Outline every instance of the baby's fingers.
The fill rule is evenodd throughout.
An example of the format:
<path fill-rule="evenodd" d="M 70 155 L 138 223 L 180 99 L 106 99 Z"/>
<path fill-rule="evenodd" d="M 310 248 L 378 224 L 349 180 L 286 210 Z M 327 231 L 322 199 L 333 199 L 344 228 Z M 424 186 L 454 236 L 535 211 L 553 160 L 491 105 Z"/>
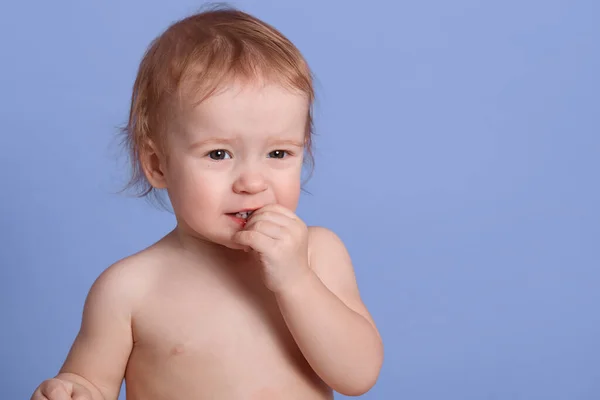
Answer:
<path fill-rule="evenodd" d="M 42 384 L 40 387 L 40 397 L 32 399 L 36 400 L 72 400 L 72 399 L 67 389 L 61 381 L 57 379 L 50 379 Z"/>
<path fill-rule="evenodd" d="M 92 400 L 92 395 L 88 389 L 80 385 L 75 384 L 73 387 L 72 400 Z"/>
<path fill-rule="evenodd" d="M 41 389 L 39 388 L 37 389 L 36 389 L 32 396 L 30 400 L 48 400 L 48 398 L 41 394 Z"/>

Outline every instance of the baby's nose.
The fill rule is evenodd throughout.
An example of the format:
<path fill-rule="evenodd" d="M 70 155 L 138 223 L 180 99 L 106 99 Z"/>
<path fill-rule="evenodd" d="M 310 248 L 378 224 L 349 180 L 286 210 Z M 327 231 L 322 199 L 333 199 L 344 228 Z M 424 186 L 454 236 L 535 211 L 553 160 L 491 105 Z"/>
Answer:
<path fill-rule="evenodd" d="M 234 192 L 240 194 L 254 194 L 262 192 L 267 189 L 267 183 L 263 176 L 259 173 L 246 170 L 242 172 L 234 182 L 233 187 Z"/>

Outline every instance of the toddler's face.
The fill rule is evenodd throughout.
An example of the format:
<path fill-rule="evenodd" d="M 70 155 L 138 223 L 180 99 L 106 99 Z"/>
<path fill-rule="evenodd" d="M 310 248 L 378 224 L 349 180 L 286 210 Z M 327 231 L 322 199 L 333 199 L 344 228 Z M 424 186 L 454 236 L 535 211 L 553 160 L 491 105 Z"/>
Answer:
<path fill-rule="evenodd" d="M 206 100 L 178 120 L 180 128 L 168 137 L 169 155 L 165 173 L 168 193 L 180 226 L 200 238 L 235 248 L 231 240 L 232 235 L 242 227 L 240 211 L 253 210 L 272 203 L 278 203 L 292 210 L 296 209 L 301 189 L 301 176 L 306 124 L 309 104 L 306 97 L 276 85 L 236 85 L 231 86 Z"/>

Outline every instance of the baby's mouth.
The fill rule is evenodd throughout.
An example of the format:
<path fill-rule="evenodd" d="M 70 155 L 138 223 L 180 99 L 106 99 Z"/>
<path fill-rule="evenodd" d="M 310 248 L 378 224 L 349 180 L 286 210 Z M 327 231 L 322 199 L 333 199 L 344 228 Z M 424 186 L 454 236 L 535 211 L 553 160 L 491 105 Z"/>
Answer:
<path fill-rule="evenodd" d="M 234 213 L 235 217 L 240 218 L 246 220 L 250 217 L 253 212 L 254 211 L 244 211 L 242 212 Z"/>

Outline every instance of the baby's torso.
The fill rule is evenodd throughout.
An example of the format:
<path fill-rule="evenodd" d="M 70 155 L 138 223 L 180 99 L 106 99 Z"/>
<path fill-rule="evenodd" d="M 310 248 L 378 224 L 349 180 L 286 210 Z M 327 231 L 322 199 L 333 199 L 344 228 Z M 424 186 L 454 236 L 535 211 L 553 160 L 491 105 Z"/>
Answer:
<path fill-rule="evenodd" d="M 291 336 L 280 313 L 274 297 L 262 284 L 257 270 L 249 270 L 234 274 L 214 268 L 200 269 L 176 267 L 162 274 L 141 307 L 134 312 L 133 319 L 134 345 L 126 371 L 127 400 L 177 400 L 181 399 L 256 400 L 293 400 L 332 399 L 333 395 L 309 366 Z"/>

